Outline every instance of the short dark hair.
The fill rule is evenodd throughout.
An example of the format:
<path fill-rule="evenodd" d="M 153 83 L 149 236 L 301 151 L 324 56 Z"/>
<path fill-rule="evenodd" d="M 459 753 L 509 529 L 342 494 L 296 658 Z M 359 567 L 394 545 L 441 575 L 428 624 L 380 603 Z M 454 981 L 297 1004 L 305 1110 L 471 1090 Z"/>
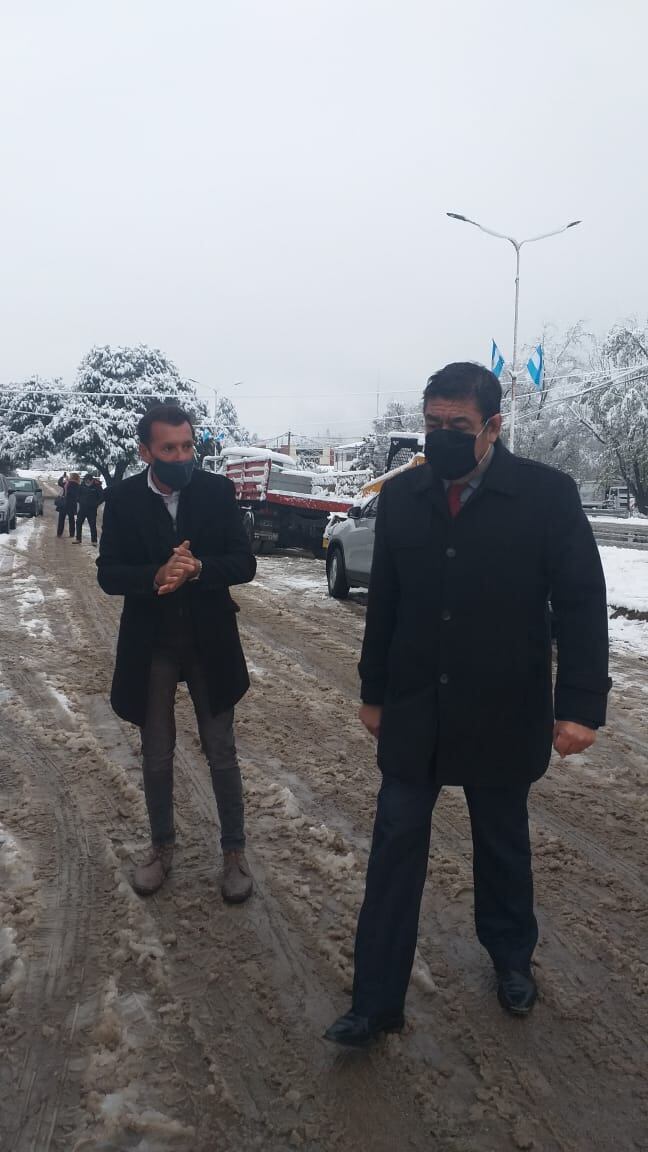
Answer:
<path fill-rule="evenodd" d="M 502 390 L 501 385 L 494 373 L 481 364 L 470 362 L 455 362 L 447 365 L 429 378 L 423 395 L 424 407 L 430 399 L 440 398 L 452 400 L 473 398 L 485 421 L 501 411 Z"/>
<path fill-rule="evenodd" d="M 191 416 L 181 407 L 173 403 L 158 403 L 151 406 L 140 419 L 137 426 L 137 432 L 140 442 L 148 447 L 150 443 L 152 426 L 155 421 L 177 427 L 185 423 L 189 423 L 193 435 L 194 430 Z"/>

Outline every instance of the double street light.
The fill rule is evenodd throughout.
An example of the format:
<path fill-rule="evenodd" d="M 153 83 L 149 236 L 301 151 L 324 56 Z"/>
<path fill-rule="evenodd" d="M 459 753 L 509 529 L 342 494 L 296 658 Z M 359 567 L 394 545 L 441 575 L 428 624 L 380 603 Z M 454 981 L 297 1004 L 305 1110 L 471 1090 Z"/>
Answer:
<path fill-rule="evenodd" d="M 518 329 L 519 302 L 520 264 L 520 252 L 523 245 L 535 242 L 558 235 L 580 224 L 580 220 L 573 221 L 556 230 L 531 237 L 519 241 L 512 237 L 490 229 L 469 218 L 464 215 L 451 212 L 446 212 L 447 217 L 475 226 L 486 234 L 508 241 L 514 248 L 516 255 L 515 302 L 513 340 L 513 354 L 510 372 L 511 376 L 511 389 L 510 444 L 511 451 L 515 450 L 515 424 L 516 402 L 517 367 Z"/>

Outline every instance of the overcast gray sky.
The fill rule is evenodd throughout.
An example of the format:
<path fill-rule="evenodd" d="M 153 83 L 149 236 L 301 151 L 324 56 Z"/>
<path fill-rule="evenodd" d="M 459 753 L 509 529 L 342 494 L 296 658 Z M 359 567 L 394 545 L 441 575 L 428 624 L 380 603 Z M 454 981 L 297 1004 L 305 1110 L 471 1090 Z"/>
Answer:
<path fill-rule="evenodd" d="M 565 325 L 582 317 L 601 333 L 618 317 L 646 312 L 646 45 L 648 10 L 642 0 L 452 0 L 56 0 L 0 3 L 0 116 L 2 151 L 0 194 L 0 383 L 37 373 L 70 379 L 92 343 L 147 343 L 160 347 L 209 397 L 214 386 L 233 396 L 244 422 L 262 435 L 334 428 L 351 438 L 370 426 L 379 387 L 383 404 L 396 391 L 422 388 L 428 374 L 449 359 L 488 359 L 491 335 L 511 355 L 513 252 L 509 246 L 444 217 L 449 208 L 524 237 L 582 217 L 582 227 L 522 251 L 521 340 L 533 340 L 546 319 Z"/>

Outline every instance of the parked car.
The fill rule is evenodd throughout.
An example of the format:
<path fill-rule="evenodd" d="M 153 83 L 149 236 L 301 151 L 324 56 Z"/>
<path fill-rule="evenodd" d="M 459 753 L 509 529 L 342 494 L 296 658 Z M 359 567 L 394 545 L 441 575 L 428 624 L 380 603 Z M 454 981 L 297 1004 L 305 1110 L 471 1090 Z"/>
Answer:
<path fill-rule="evenodd" d="M 32 478 L 24 478 L 12 476 L 8 478 L 15 490 L 16 498 L 16 514 L 34 517 L 43 515 L 44 506 L 43 501 L 43 491 L 36 480 Z"/>
<path fill-rule="evenodd" d="M 334 598 L 343 599 L 347 597 L 351 586 L 368 587 L 373 555 L 376 518 L 380 493 L 372 496 L 361 505 L 354 505 L 349 509 L 346 519 L 333 524 L 328 531 L 326 554 L 326 565 L 329 594 Z"/>
<path fill-rule="evenodd" d="M 16 527 L 16 496 L 12 480 L 4 476 L 0 475 L 0 533 L 7 533 Z"/>

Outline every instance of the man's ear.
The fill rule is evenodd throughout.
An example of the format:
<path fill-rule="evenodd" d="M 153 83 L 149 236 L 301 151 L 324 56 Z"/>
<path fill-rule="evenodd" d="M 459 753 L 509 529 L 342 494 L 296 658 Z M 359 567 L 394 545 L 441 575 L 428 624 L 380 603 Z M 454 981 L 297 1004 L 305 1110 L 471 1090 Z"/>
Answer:
<path fill-rule="evenodd" d="M 139 445 L 139 454 L 140 458 L 148 464 L 153 464 L 153 459 L 151 453 L 147 446 L 141 443 Z"/>
<path fill-rule="evenodd" d="M 487 430 L 488 439 L 491 444 L 495 442 L 500 436 L 502 427 L 502 415 L 499 413 L 490 418 Z"/>

